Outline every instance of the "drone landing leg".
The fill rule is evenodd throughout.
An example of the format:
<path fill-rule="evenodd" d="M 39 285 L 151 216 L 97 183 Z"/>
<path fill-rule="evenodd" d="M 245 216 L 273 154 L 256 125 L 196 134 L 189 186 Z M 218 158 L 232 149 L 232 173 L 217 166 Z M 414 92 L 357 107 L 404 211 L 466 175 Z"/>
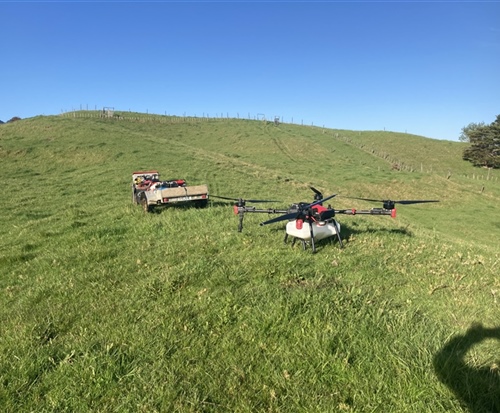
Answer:
<path fill-rule="evenodd" d="M 311 238 L 311 243 L 312 253 L 315 253 L 316 251 L 315 243 L 314 238 Z"/>
<path fill-rule="evenodd" d="M 309 223 L 310 229 L 311 243 L 312 253 L 315 253 L 316 251 L 314 237 L 313 230 L 313 226 L 312 222 Z"/>
<path fill-rule="evenodd" d="M 314 237 L 311 237 L 311 242 L 310 240 L 311 245 L 312 253 L 316 253 L 316 249 Z"/>
<path fill-rule="evenodd" d="M 245 213 L 241 212 L 239 214 L 239 219 L 238 232 L 242 232 L 243 226 L 243 222 L 244 214 Z"/>
<path fill-rule="evenodd" d="M 288 233 L 285 233 L 284 242 L 286 245 L 288 237 Z"/>
<path fill-rule="evenodd" d="M 334 219 L 333 218 L 333 222 L 335 226 L 336 230 L 335 233 L 336 231 L 337 238 L 339 242 L 339 247 L 342 248 L 343 248 L 343 245 L 342 240 L 340 235 L 339 226 L 336 220 Z"/>

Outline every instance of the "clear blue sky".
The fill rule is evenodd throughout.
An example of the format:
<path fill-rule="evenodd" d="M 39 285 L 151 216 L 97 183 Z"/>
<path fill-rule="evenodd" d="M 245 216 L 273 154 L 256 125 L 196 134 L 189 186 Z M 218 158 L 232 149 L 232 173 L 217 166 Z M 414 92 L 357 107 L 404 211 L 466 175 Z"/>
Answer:
<path fill-rule="evenodd" d="M 500 112 L 500 1 L 272 1 L 144 1 L 128 2 L 106 1 L 0 1 L 0 120 L 6 121 L 15 116 L 25 118 L 40 115 L 55 115 L 65 111 L 113 107 L 118 110 L 189 116 L 225 116 L 247 118 L 280 116 L 283 121 L 351 130 L 386 130 L 411 133 L 438 139 L 457 140 L 462 127 L 472 122 L 492 123 Z"/>

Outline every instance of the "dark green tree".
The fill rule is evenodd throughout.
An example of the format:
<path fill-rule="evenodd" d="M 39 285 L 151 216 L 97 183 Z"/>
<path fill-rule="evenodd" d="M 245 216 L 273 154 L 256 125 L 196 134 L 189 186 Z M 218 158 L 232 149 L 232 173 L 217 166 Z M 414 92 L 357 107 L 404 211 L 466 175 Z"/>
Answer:
<path fill-rule="evenodd" d="M 471 145 L 464 150 L 463 155 L 463 159 L 471 162 L 475 167 L 500 168 L 500 115 L 498 115 L 495 121 L 489 125 L 477 126 L 467 129 L 467 135 Z"/>
<path fill-rule="evenodd" d="M 462 142 L 470 142 L 470 133 L 477 129 L 485 126 L 485 122 L 482 122 L 478 123 L 471 123 L 468 125 L 462 128 L 461 133 L 458 139 Z"/>

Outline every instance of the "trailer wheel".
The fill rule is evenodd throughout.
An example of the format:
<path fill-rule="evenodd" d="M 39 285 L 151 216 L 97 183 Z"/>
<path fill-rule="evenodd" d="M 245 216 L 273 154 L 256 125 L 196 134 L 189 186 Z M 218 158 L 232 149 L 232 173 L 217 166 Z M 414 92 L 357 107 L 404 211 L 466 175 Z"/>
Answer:
<path fill-rule="evenodd" d="M 195 207 L 198 208 L 203 208 L 207 207 L 208 203 L 208 200 L 206 199 L 202 199 L 204 200 L 199 200 L 195 201 Z"/>
<path fill-rule="evenodd" d="M 148 205 L 147 197 L 143 196 L 140 202 L 143 209 L 145 213 L 151 212 L 152 209 L 150 205 Z"/>

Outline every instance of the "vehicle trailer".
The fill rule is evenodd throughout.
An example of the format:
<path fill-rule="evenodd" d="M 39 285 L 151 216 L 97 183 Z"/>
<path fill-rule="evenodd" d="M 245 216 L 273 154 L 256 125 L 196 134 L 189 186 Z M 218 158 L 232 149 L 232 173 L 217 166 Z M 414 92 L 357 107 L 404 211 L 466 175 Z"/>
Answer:
<path fill-rule="evenodd" d="M 208 204 L 209 194 L 207 185 L 187 185 L 186 181 L 182 179 L 161 180 L 159 172 L 155 170 L 149 171 L 137 171 L 132 173 L 132 202 L 135 204 L 140 204 L 145 212 L 150 212 L 156 207 L 164 207 L 169 205 L 192 204 L 196 207 L 206 207 Z"/>

